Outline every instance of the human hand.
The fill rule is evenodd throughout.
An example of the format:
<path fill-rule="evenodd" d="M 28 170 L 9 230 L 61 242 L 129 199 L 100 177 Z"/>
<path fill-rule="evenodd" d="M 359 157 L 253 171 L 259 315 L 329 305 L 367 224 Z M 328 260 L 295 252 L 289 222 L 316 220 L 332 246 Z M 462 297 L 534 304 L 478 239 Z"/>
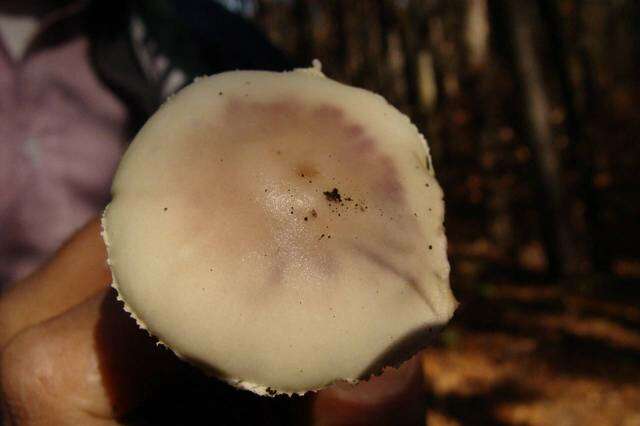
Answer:
<path fill-rule="evenodd" d="M 68 424 L 72 425 L 161 424 L 271 425 L 290 424 L 337 425 L 411 425 L 424 424 L 422 375 L 417 356 L 397 370 L 389 369 L 381 376 L 355 386 L 341 384 L 301 397 L 260 397 L 249 392 L 237 390 L 215 379 L 207 377 L 198 370 L 181 361 L 169 350 L 159 345 L 126 314 L 109 286 L 111 277 L 106 266 L 106 255 L 100 235 L 100 226 L 97 218 L 86 226 L 67 243 L 45 267 L 13 287 L 0 297 L 0 397 L 6 424 L 11 426 Z"/>

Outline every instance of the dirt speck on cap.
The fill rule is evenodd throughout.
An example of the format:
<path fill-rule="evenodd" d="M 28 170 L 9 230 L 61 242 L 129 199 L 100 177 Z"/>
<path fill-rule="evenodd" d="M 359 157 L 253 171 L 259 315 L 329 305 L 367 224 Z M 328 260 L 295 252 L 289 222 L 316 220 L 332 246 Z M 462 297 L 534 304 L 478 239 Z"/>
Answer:
<path fill-rule="evenodd" d="M 334 188 L 330 191 L 324 191 L 323 193 L 328 201 L 335 202 L 341 202 L 342 200 L 341 196 L 337 188 Z"/>

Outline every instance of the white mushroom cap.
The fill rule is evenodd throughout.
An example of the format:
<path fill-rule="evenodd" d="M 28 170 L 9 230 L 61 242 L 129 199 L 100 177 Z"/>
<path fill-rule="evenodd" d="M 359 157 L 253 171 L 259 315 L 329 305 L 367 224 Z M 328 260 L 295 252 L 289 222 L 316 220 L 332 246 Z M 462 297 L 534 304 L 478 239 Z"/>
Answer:
<path fill-rule="evenodd" d="M 425 140 L 407 118 L 376 94 L 328 80 L 316 69 L 284 73 L 235 71 L 199 79 L 173 97 L 143 127 L 123 157 L 112 187 L 113 200 L 104 213 L 103 226 L 115 288 L 138 323 L 184 359 L 237 386 L 259 393 L 299 393 L 319 389 L 339 380 L 357 381 L 408 358 L 425 345 L 424 336 L 450 319 L 457 304 L 451 294 L 443 221 L 443 194 L 434 176 Z"/>

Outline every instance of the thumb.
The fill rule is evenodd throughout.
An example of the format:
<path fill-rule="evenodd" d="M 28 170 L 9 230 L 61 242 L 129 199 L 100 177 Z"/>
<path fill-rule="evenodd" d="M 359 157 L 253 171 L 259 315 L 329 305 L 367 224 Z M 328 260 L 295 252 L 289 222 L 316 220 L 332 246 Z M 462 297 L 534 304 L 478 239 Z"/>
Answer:
<path fill-rule="evenodd" d="M 171 384 L 180 371 L 181 365 L 169 351 L 157 347 L 152 339 L 137 327 L 119 305 L 112 291 L 108 290 L 99 293 L 85 302 L 56 317 L 25 330 L 12 339 L 0 356 L 0 388 L 9 422 L 14 425 L 51 424 L 118 425 L 117 419 L 134 409 L 155 391 Z"/>

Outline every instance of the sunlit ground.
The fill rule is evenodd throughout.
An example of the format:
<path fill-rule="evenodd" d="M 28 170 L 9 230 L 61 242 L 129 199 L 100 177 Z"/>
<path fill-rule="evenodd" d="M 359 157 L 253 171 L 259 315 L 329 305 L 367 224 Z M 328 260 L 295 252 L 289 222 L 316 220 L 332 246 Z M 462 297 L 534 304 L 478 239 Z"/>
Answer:
<path fill-rule="evenodd" d="M 550 425 L 640 425 L 640 285 L 632 280 L 586 278 L 561 284 L 511 282 L 475 284 L 458 290 L 462 304 L 453 322 L 442 335 L 439 343 L 427 350 L 423 362 L 428 385 L 428 425 L 435 426 L 465 424 Z"/>

